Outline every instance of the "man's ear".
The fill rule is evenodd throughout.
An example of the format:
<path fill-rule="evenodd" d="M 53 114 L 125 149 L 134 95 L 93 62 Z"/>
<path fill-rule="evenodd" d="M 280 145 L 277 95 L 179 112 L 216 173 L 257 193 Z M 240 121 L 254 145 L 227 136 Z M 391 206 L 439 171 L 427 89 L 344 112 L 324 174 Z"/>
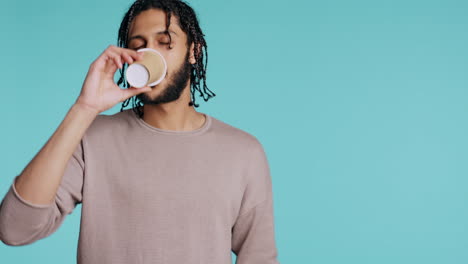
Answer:
<path fill-rule="evenodd" d="M 190 54 L 189 58 L 190 64 L 195 64 L 196 62 L 194 54 L 194 50 L 195 44 L 196 43 L 192 42 L 190 50 Z M 201 51 L 201 47 L 200 44 L 197 44 L 197 47 L 199 52 Z"/>

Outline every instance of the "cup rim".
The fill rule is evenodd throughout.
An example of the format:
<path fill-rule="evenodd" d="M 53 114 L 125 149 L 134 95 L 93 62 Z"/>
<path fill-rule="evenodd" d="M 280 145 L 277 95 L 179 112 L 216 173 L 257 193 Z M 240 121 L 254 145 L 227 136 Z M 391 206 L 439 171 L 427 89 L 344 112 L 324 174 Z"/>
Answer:
<path fill-rule="evenodd" d="M 158 80 L 154 81 L 154 82 L 147 85 L 148 86 L 152 86 L 156 85 L 162 81 L 165 77 L 167 72 L 167 64 L 165 59 L 163 55 L 158 51 L 154 49 L 150 48 L 143 48 L 136 51 L 138 52 L 145 51 L 149 51 L 154 53 L 160 56 L 163 62 L 164 66 L 164 72 Z"/>

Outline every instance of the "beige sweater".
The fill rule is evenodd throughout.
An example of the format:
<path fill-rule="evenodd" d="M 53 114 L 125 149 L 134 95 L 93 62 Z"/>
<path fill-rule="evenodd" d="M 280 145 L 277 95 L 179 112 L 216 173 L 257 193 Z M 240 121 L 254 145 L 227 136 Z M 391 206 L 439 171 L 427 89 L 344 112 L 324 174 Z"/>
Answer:
<path fill-rule="evenodd" d="M 272 186 L 268 163 L 263 147 L 256 137 L 206 114 L 206 121 L 202 128 L 191 131 L 176 131 L 164 130 L 151 126 L 138 117 L 131 108 L 112 115 L 99 114 L 86 132 L 68 164 L 57 193 L 55 202 L 49 205 L 38 205 L 30 203 L 19 196 L 13 183 L 0 204 L 0 238 L 5 244 L 13 246 L 29 244 L 50 235 L 59 228 L 65 217 L 72 212 L 77 204 L 81 204 L 81 221 L 77 255 L 77 264 L 231 264 L 231 249 L 237 256 L 237 264 L 278 264 L 274 230 Z"/>

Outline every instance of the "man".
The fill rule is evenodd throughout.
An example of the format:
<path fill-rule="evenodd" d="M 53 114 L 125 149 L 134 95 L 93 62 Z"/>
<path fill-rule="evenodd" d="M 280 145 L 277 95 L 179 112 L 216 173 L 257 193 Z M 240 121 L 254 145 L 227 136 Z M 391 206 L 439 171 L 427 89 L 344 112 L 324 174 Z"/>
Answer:
<path fill-rule="evenodd" d="M 213 97 L 205 84 L 202 91 L 199 85 L 205 74 L 202 51 L 206 46 L 194 12 L 186 3 L 176 0 L 136 1 L 125 15 L 119 31 L 119 42 L 123 47 L 110 46 L 91 64 L 79 96 L 56 131 L 33 159 L 15 179 L 0 205 L 0 239 L 7 245 L 25 245 L 51 235 L 79 203 L 83 205 L 77 259 L 78 264 L 105 263 L 160 263 L 169 264 L 192 263 L 231 263 L 231 251 L 237 254 L 237 264 L 278 264 L 274 232 L 272 186 L 268 163 L 263 147 L 253 135 L 225 123 L 207 114 L 197 112 L 194 91 Z M 142 58 L 136 50 L 142 48 L 152 48 L 161 52 L 167 61 L 168 69 L 165 80 L 153 87 L 122 89 L 112 80 L 116 70 L 120 68 L 122 76 L 118 83 L 122 83 L 125 63 L 130 64 Z M 120 102 L 132 100 L 140 104 L 112 115 L 99 114 Z"/>

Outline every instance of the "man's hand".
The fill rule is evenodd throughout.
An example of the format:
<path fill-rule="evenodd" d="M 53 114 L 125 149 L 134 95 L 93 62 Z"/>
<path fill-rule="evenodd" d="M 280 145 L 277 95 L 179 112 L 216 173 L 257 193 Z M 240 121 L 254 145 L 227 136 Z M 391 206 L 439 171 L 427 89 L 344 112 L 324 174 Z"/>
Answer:
<path fill-rule="evenodd" d="M 131 97 L 140 93 L 151 91 L 151 87 L 147 86 L 140 88 L 130 87 L 127 89 L 122 89 L 113 81 L 114 75 L 118 68 L 122 69 L 124 61 L 130 64 L 141 59 L 143 54 L 133 50 L 111 45 L 91 64 L 85 80 L 83 84 L 81 92 L 75 103 L 87 106 L 89 108 L 93 109 L 98 113 L 102 112 L 112 107 L 116 104 L 124 101 Z"/>

